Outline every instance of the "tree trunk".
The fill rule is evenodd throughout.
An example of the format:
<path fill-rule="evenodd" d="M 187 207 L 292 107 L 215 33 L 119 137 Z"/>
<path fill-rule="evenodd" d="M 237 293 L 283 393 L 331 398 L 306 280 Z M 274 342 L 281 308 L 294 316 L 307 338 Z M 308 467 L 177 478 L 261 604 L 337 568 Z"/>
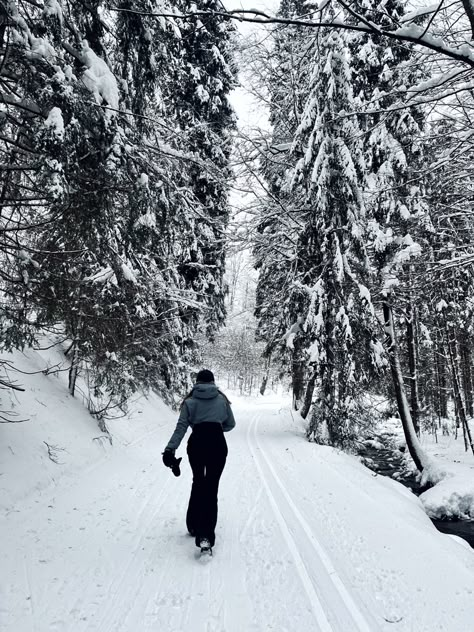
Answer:
<path fill-rule="evenodd" d="M 311 407 L 313 395 L 315 387 L 316 377 L 316 372 L 313 372 L 308 382 L 304 398 L 303 403 L 299 412 L 302 418 L 306 419 Z"/>
<path fill-rule="evenodd" d="M 453 330 L 452 332 L 446 324 L 446 332 L 452 375 L 453 387 L 456 407 L 463 430 L 464 441 L 466 452 L 470 447 L 474 455 L 474 447 L 472 438 L 466 415 L 466 411 L 462 397 L 458 372 L 457 359 L 456 339 Z"/>
<path fill-rule="evenodd" d="M 463 430 L 464 428 L 464 437 L 466 448 L 466 452 L 468 449 L 467 445 L 468 446 L 470 447 L 473 454 L 474 456 L 474 445 L 472 436 L 468 421 L 467 418 L 464 423 Z"/>
<path fill-rule="evenodd" d="M 68 388 L 71 395 L 74 396 L 77 377 L 78 375 L 78 367 L 79 359 L 76 345 L 77 344 L 73 343 L 71 359 L 71 363 L 69 371 Z"/>
<path fill-rule="evenodd" d="M 446 359 L 444 343 L 441 336 L 438 331 L 437 338 L 437 343 L 435 353 L 436 376 L 437 388 L 436 400 L 438 419 L 446 419 L 448 415 L 448 407 L 446 367 Z"/>
<path fill-rule="evenodd" d="M 462 0 L 462 2 L 466 15 L 469 20 L 471 28 L 471 39 L 474 39 L 474 9 L 473 4 L 469 1 L 471 0 Z"/>
<path fill-rule="evenodd" d="M 293 353 L 291 374 L 293 398 L 293 407 L 296 411 L 299 409 L 303 397 L 304 387 L 305 365 L 302 355 L 301 344 L 296 340 Z"/>
<path fill-rule="evenodd" d="M 463 331 L 462 334 L 462 340 L 460 340 L 459 344 L 461 355 L 461 368 L 462 382 L 464 394 L 466 411 L 468 417 L 473 417 L 474 415 L 473 390 L 471 364 L 470 350 L 468 334 Z"/>
<path fill-rule="evenodd" d="M 265 392 L 268 381 L 270 368 L 271 358 L 272 357 L 268 356 L 265 361 L 265 372 L 260 388 L 260 394 L 263 396 Z"/>
<path fill-rule="evenodd" d="M 336 418 L 334 413 L 336 404 L 337 384 L 336 358 L 334 334 L 334 326 L 336 314 L 333 312 L 326 320 L 325 330 L 326 343 L 325 347 L 326 355 L 326 361 L 321 374 L 321 384 L 323 396 L 322 408 L 323 412 L 323 419 L 327 425 L 327 429 L 330 445 L 335 445 L 340 443 L 341 438 L 340 425 L 342 420 Z"/>
<path fill-rule="evenodd" d="M 396 395 L 398 409 L 404 432 L 408 450 L 418 470 L 423 471 L 426 458 L 417 437 L 411 416 L 408 402 L 405 390 L 395 329 L 394 325 L 392 308 L 388 302 L 384 301 L 383 305 L 384 327 L 388 342 L 387 349 L 394 388 Z"/>
<path fill-rule="evenodd" d="M 410 406 L 412 419 L 415 430 L 418 436 L 420 431 L 419 424 L 419 395 L 417 371 L 417 349 L 416 332 L 415 311 L 410 297 L 409 305 L 406 320 L 406 327 L 408 354 L 410 387 Z"/>

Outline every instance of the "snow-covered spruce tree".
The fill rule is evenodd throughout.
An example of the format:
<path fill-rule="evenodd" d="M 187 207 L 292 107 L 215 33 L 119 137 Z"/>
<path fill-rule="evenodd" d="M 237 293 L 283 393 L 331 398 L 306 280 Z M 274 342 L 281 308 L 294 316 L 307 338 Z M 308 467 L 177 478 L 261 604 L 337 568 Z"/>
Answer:
<path fill-rule="evenodd" d="M 308 59 L 315 41 L 315 35 L 297 27 L 287 27 L 277 26 L 272 33 L 272 44 L 270 54 L 271 68 L 265 68 L 267 88 L 270 98 L 270 119 L 272 130 L 270 145 L 262 160 L 262 171 L 267 187 L 267 194 L 260 206 L 254 250 L 255 265 L 259 272 L 255 313 L 258 320 L 257 337 L 265 342 L 265 356 L 279 362 L 291 374 L 294 407 L 299 409 L 303 399 L 306 377 L 306 361 L 300 341 L 287 336 L 288 345 L 280 344 L 291 327 L 297 331 L 299 324 L 291 321 L 292 316 L 288 301 L 288 293 L 291 283 L 295 259 L 295 249 L 299 233 L 304 225 L 305 207 L 303 194 L 297 196 L 288 190 L 287 174 L 297 161 L 296 154 L 290 155 L 290 149 L 303 112 L 303 108 L 308 90 L 310 71 Z M 306 15 L 314 5 L 306 0 L 282 0 L 277 16 L 284 18 L 293 18 Z"/>
<path fill-rule="evenodd" d="M 161 157 L 150 167 L 150 152 L 145 149 L 150 136 L 147 127 L 135 125 L 135 120 L 158 110 L 153 107 L 155 87 L 159 79 L 159 65 L 137 81 L 135 69 L 126 76 L 126 69 L 137 62 L 150 57 L 152 52 L 142 53 L 147 25 L 142 25 L 142 37 L 131 42 L 130 29 L 119 29 L 126 39 L 121 50 L 120 43 L 103 58 L 106 39 L 91 35 L 91 43 L 84 39 L 77 48 L 70 33 L 66 32 L 64 46 L 72 62 L 72 78 L 65 81 L 70 94 L 78 95 L 74 102 L 57 102 L 55 111 L 61 119 L 60 135 L 48 124 L 41 149 L 56 156 L 54 179 L 43 184 L 55 187 L 60 196 L 54 203 L 63 207 L 60 221 L 38 233 L 34 246 L 39 252 L 40 269 L 31 277 L 37 313 L 52 323 L 64 323 L 66 336 L 73 341 L 69 352 L 71 359 L 70 388 L 73 393 L 77 368 L 83 361 L 88 363 L 94 394 L 102 399 L 111 396 L 115 402 L 121 402 L 140 385 L 158 385 L 166 393 L 166 386 L 177 385 L 168 374 L 180 355 L 175 343 L 177 326 L 167 322 L 178 309 L 164 289 L 176 286 L 168 271 L 172 266 L 170 242 L 175 238 L 164 231 L 153 241 L 143 228 L 144 221 L 152 217 L 161 230 L 165 224 L 170 195 L 166 185 L 174 168 Z M 141 108 L 129 120 L 118 115 L 122 94 L 124 104 Z M 120 64 L 122 81 L 119 87 L 113 71 L 115 64 Z M 155 23 L 155 39 L 165 39 L 160 23 Z M 140 99 L 133 99 L 134 90 L 139 90 Z M 105 109 L 90 101 L 95 98 Z"/>
<path fill-rule="evenodd" d="M 141 348 L 138 357 L 141 362 L 141 374 L 148 377 L 147 382 L 172 399 L 172 392 L 186 388 L 187 380 L 187 366 L 195 361 L 194 340 L 197 324 L 187 317 L 190 310 L 203 310 L 204 300 L 186 287 L 186 281 L 179 269 L 181 243 L 195 238 L 184 218 L 190 215 L 205 216 L 205 211 L 196 203 L 188 181 L 183 181 L 182 174 L 195 165 L 185 142 L 182 150 L 176 151 L 171 145 L 177 136 L 173 125 L 174 108 L 170 100 L 176 85 L 178 71 L 183 65 L 181 49 L 182 41 L 179 25 L 172 19 L 160 19 L 131 12 L 121 12 L 116 15 L 119 42 L 114 59 L 114 66 L 124 88 L 122 102 L 133 112 L 124 134 L 128 141 L 125 163 L 126 172 L 129 178 L 126 205 L 128 212 L 124 246 L 128 254 L 136 263 L 134 271 L 145 296 L 147 285 L 152 287 L 147 299 L 137 310 L 143 320 L 135 330 Z M 143 0 L 139 8 L 135 2 L 133 8 L 144 12 L 157 10 L 156 3 Z M 169 13 L 173 6 L 163 1 L 160 9 Z"/>
<path fill-rule="evenodd" d="M 19 196 L 9 217 L 10 227 L 26 218 L 33 227 L 20 249 L 17 240 L 4 255 L 4 288 L 16 303 L 17 324 L 28 323 L 32 331 L 47 325 L 60 325 L 70 342 L 71 371 L 69 384 L 73 392 L 77 368 L 82 361 L 89 364 L 96 394 L 119 403 L 137 386 L 156 386 L 165 394 L 185 380 L 187 352 L 194 331 L 185 317 L 188 306 L 201 311 L 208 306 L 201 296 L 189 291 L 179 268 L 182 260 L 174 244 L 193 241 L 194 234 L 184 217 L 205 217 L 205 209 L 182 176 L 193 160 L 205 171 L 208 167 L 186 150 L 186 138 L 178 152 L 168 143 L 177 136 L 170 123 L 175 113 L 164 98 L 172 92 L 182 64 L 179 26 L 171 19 L 162 20 L 127 12 L 109 13 L 106 1 L 91 5 L 47 3 L 44 9 L 28 4 L 18 9 L 12 1 L 5 10 L 9 34 L 2 39 L 15 96 L 3 94 L 3 121 L 7 121 L 8 140 L 27 142 L 20 152 L 9 153 L 14 178 L 4 178 L 4 196 L 18 190 L 19 183 L 34 194 L 26 203 Z M 26 341 L 24 331 L 10 318 L 3 330 L 3 338 L 18 347 Z M 144 0 L 134 7 L 147 12 L 156 6 Z"/>
<path fill-rule="evenodd" d="M 364 163 L 357 117 L 353 115 L 353 102 L 348 49 L 340 31 L 322 29 L 312 62 L 313 74 L 303 117 L 294 144 L 294 150 L 303 154 L 296 167 L 293 186 L 296 191 L 300 187 L 306 192 L 306 203 L 310 209 L 304 230 L 298 240 L 297 259 L 290 297 L 294 312 L 293 320 L 303 319 L 301 329 L 296 335 L 302 340 L 318 386 L 318 394 L 311 413 L 307 436 L 315 440 L 326 440 L 333 444 L 343 444 L 350 440 L 356 430 L 358 390 L 365 384 L 371 362 L 378 362 L 374 312 L 368 287 L 369 268 L 365 248 L 365 212 L 362 185 Z M 365 350 L 365 354 L 355 352 L 357 348 Z"/>
<path fill-rule="evenodd" d="M 365 130 L 364 149 L 366 165 L 366 202 L 368 210 L 371 260 L 376 273 L 372 286 L 372 294 L 382 306 L 387 337 L 387 348 L 395 394 L 409 449 L 419 468 L 423 459 L 415 435 L 419 413 L 418 346 L 419 315 L 426 311 L 422 298 L 415 289 L 421 270 L 419 256 L 433 233 L 425 201 L 425 188 L 422 175 L 424 113 L 422 108 L 400 103 L 400 97 L 406 90 L 406 85 L 415 85 L 425 78 L 423 70 L 417 63 L 413 48 L 378 36 L 352 33 L 349 37 L 354 73 L 354 89 L 356 106 L 360 111 L 360 127 Z M 356 3 L 355 10 L 387 28 L 396 28 L 404 13 L 404 5 L 397 0 L 390 0 L 382 9 L 374 2 Z M 409 376 L 410 406 L 407 400 L 402 372 Z M 398 331 L 397 323 L 404 323 L 403 332 Z M 413 267 L 415 261 L 417 266 L 415 275 Z"/>
<path fill-rule="evenodd" d="M 38 264 L 33 259 L 33 252 L 28 247 L 32 235 L 38 226 L 46 225 L 58 217 L 48 213 L 48 192 L 40 185 L 44 174 L 54 169 L 54 161 L 45 160 L 36 147 L 38 134 L 47 127 L 56 128 L 54 115 L 48 120 L 43 110 L 55 86 L 54 78 L 56 71 L 52 63 L 55 52 L 54 46 L 49 39 L 34 31 L 34 19 L 38 20 L 43 15 L 40 8 L 30 7 L 33 24 L 27 22 L 14 1 L 0 4 L 0 50 L 2 62 L 0 121 L 1 135 L 0 145 L 1 211 L 0 270 L 2 300 L 1 304 L 1 346 L 9 349 L 31 343 L 34 339 L 37 324 L 32 321 L 30 311 L 28 266 Z M 57 41 L 60 24 L 53 14 L 48 16 L 53 43 Z"/>
<path fill-rule="evenodd" d="M 235 116 L 229 101 L 229 94 L 236 83 L 236 70 L 233 60 L 233 37 L 235 28 L 228 18 L 206 15 L 179 21 L 180 37 L 178 46 L 179 64 L 173 68 L 171 90 L 165 97 L 166 107 L 177 133 L 172 145 L 191 153 L 196 160 L 188 163 L 187 169 L 179 175 L 179 181 L 189 192 L 190 204 L 181 214 L 182 235 L 176 244 L 178 269 L 186 290 L 194 297 L 194 304 L 190 301 L 181 314 L 183 321 L 206 332 L 211 338 L 225 320 L 224 287 L 226 233 L 230 212 L 228 196 L 230 174 L 229 161 L 235 127 Z M 180 13 L 189 14 L 197 6 L 190 0 L 173 0 L 172 4 Z M 204 0 L 198 5 L 201 11 L 218 11 L 222 8 L 219 0 Z"/>

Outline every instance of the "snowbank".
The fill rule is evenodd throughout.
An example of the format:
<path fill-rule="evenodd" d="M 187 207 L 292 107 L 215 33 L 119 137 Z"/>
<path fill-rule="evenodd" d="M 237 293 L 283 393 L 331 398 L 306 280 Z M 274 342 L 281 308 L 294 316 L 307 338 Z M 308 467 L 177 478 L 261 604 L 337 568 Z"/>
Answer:
<path fill-rule="evenodd" d="M 15 423 L 0 423 L 0 511 L 15 511 L 20 501 L 35 494 L 41 494 L 67 482 L 92 469 L 105 458 L 136 440 L 152 432 L 161 425 L 174 423 L 175 415 L 159 398 L 152 394 L 149 398 L 141 397 L 131 403 L 128 415 L 106 423 L 111 435 L 105 434 L 99 430 L 97 422 L 89 413 L 85 404 L 85 397 L 78 388 L 77 398 L 70 396 L 67 389 L 67 369 L 68 363 L 56 348 L 43 351 L 29 351 L 22 353 L 2 354 L 2 360 L 8 360 L 20 372 L 9 370 L 9 377 L 24 388 L 26 392 L 2 391 L 2 408 Z"/>
<path fill-rule="evenodd" d="M 426 433 L 421 434 L 420 442 L 426 455 L 425 466 L 420 482 L 422 486 L 433 485 L 429 490 L 421 494 L 420 498 L 427 513 L 430 518 L 447 519 L 474 520 L 474 457 L 471 452 L 465 451 L 462 435 L 455 435 L 454 421 L 448 429 L 449 424 L 446 420 L 447 433 L 436 436 Z M 390 418 L 380 425 L 382 430 L 389 431 L 393 436 L 397 446 L 406 448 L 401 422 L 396 418 Z"/>
<path fill-rule="evenodd" d="M 474 484 L 472 472 L 468 476 L 456 474 L 439 482 L 436 486 L 422 494 L 421 497 L 424 507 L 429 516 L 433 518 L 446 519 L 469 519 L 474 520 Z"/>
<path fill-rule="evenodd" d="M 471 468 L 462 464 L 453 464 L 442 466 L 437 462 L 437 482 L 435 486 L 423 493 L 420 497 L 426 511 L 430 517 L 444 519 L 474 519 L 474 464 Z"/>
<path fill-rule="evenodd" d="M 430 455 L 431 465 L 423 474 L 421 480 L 422 484 L 429 481 L 435 485 L 421 495 L 420 498 L 427 513 L 432 518 L 470 520 L 474 520 L 474 457 L 471 452 L 465 451 L 462 435 L 456 439 L 452 431 L 451 434 L 438 436 L 435 443 L 434 436 L 426 435 L 422 437 L 422 447 Z"/>
<path fill-rule="evenodd" d="M 80 402 L 69 395 L 58 373 L 43 374 L 53 363 L 46 363 L 38 352 L 30 351 L 26 353 L 3 354 L 2 359 L 8 360 L 18 369 L 24 372 L 9 371 L 10 378 L 25 388 L 25 392 L 3 390 L 2 409 L 17 423 L 1 423 L 0 428 L 0 501 L 1 511 L 12 511 L 20 501 L 29 495 L 57 484 L 60 478 L 72 476 L 80 470 L 88 468 L 108 450 L 108 441 L 98 438 L 103 434 L 98 430 L 97 424 Z"/>

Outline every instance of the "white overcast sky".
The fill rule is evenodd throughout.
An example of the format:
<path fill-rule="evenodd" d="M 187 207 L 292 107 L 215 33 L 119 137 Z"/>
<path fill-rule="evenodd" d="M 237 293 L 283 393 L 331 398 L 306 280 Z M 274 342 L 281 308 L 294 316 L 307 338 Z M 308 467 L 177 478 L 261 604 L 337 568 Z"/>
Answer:
<path fill-rule="evenodd" d="M 231 96 L 231 101 L 239 119 L 239 127 L 246 128 L 261 125 L 266 127 L 266 113 L 262 112 L 250 95 L 245 89 L 244 81 L 242 81 L 242 85 L 233 92 Z M 254 9 L 263 10 L 274 16 L 280 5 L 280 0 L 223 0 L 224 7 L 229 10 L 242 8 L 247 10 Z M 247 35 L 253 30 L 265 28 L 257 24 L 236 22 L 237 28 L 243 35 Z"/>

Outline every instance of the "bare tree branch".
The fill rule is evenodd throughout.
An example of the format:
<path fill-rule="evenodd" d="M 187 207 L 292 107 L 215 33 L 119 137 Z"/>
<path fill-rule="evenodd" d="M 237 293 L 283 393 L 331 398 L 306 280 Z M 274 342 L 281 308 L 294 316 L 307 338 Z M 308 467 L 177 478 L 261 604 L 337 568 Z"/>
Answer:
<path fill-rule="evenodd" d="M 263 12 L 254 9 L 248 10 L 234 10 L 218 12 L 210 11 L 196 11 L 191 13 L 179 14 L 148 12 L 116 7 L 112 7 L 111 11 L 125 12 L 152 17 L 187 20 L 197 17 L 224 17 L 244 22 L 272 25 L 276 24 L 314 28 L 326 27 L 359 32 L 382 36 L 399 41 L 411 43 L 436 52 L 448 58 L 453 59 L 474 68 L 474 50 L 466 47 L 467 41 L 458 47 L 451 46 L 438 37 L 434 37 L 424 33 L 424 28 L 412 24 L 392 30 L 383 30 L 365 18 L 361 14 L 351 11 L 358 22 L 354 24 L 336 21 L 318 21 L 283 18 L 269 15 Z M 463 0 L 463 4 L 469 1 Z"/>

